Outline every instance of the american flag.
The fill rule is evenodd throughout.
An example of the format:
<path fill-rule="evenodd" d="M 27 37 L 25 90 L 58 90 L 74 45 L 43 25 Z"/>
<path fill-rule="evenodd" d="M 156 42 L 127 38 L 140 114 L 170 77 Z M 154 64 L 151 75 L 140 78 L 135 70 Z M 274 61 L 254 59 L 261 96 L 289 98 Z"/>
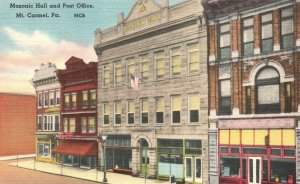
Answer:
<path fill-rule="evenodd" d="M 131 82 L 131 86 L 134 90 L 138 90 L 139 84 L 139 78 L 131 74 L 130 75 Z"/>

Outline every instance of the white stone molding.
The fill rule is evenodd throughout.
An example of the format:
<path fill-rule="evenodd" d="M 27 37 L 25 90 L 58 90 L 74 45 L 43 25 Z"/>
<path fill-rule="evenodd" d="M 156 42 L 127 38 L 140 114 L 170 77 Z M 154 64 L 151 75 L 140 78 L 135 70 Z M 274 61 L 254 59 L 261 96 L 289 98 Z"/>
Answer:
<path fill-rule="evenodd" d="M 297 39 L 296 42 L 296 46 L 300 46 L 300 39 Z M 299 0 L 299 1 L 300 1 L 300 0 Z"/>
<path fill-rule="evenodd" d="M 255 48 L 254 50 L 254 54 L 260 54 L 261 52 L 260 48 Z"/>
<path fill-rule="evenodd" d="M 281 45 L 277 44 L 273 46 L 273 50 L 275 51 L 279 51 L 280 50 L 280 46 Z"/>
<path fill-rule="evenodd" d="M 239 57 L 239 52 L 237 51 L 232 51 L 231 54 L 231 58 L 234 58 Z"/>
<path fill-rule="evenodd" d="M 209 55 L 209 62 L 213 61 L 217 60 L 216 59 L 215 55 Z"/>
<path fill-rule="evenodd" d="M 233 108 L 232 113 L 232 115 L 239 115 L 240 113 L 240 112 L 239 108 L 235 108 L 237 107 Z"/>

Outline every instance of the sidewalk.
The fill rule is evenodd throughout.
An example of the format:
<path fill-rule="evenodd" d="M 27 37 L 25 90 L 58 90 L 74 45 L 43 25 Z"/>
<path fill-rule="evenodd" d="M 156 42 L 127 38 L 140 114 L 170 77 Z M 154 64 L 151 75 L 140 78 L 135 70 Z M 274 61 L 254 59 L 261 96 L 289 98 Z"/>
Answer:
<path fill-rule="evenodd" d="M 18 162 L 12 163 L 8 165 L 34 170 L 45 172 L 58 175 L 62 175 L 70 177 L 78 178 L 86 180 L 101 182 L 102 182 L 103 178 L 103 172 L 101 171 L 97 171 L 94 169 L 90 169 L 90 170 L 73 167 L 66 166 L 62 166 L 58 164 L 48 163 L 31 160 L 19 160 Z M 107 172 L 106 176 L 109 184 L 145 184 L 143 183 L 150 184 L 169 184 L 169 182 L 167 181 L 155 180 L 150 179 L 146 179 L 146 183 L 144 178 L 134 177 L 127 175 L 120 174 Z"/>

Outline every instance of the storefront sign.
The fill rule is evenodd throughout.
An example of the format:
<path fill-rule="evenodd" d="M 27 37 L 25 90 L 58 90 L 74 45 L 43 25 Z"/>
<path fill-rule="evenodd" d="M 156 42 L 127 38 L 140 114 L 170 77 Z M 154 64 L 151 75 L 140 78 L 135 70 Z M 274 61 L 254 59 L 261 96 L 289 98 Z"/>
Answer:
<path fill-rule="evenodd" d="M 295 127 L 295 123 L 293 118 L 279 118 L 275 119 L 251 119 L 231 120 L 219 120 L 219 129 L 234 129 L 232 128 L 239 129 L 247 129 L 247 128 L 251 129 L 264 128 L 262 129 L 271 128 L 293 128 Z"/>

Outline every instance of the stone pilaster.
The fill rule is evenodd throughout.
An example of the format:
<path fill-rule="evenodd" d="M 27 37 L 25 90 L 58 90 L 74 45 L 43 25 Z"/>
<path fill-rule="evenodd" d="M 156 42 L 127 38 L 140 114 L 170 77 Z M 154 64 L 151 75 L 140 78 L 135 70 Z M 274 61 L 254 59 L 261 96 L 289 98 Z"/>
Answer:
<path fill-rule="evenodd" d="M 217 184 L 219 183 L 218 172 L 218 131 L 215 120 L 214 122 L 210 122 L 210 128 L 208 132 L 209 140 L 209 183 L 212 184 Z"/>

